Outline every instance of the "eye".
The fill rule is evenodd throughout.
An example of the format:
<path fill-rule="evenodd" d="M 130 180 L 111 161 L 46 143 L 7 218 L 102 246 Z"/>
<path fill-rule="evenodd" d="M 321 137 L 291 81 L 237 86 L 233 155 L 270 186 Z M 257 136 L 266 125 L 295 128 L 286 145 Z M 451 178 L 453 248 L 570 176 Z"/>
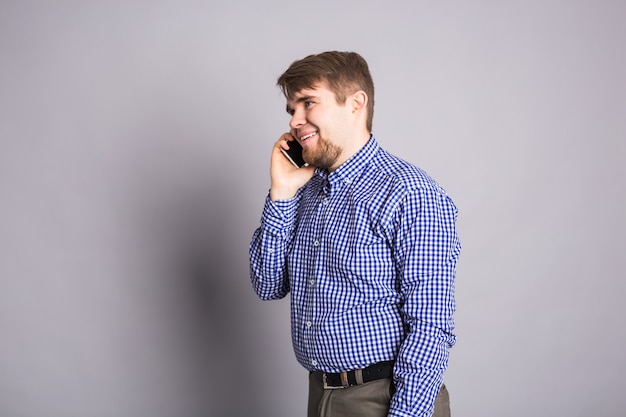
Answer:
<path fill-rule="evenodd" d="M 305 108 L 306 108 L 310 107 L 313 103 L 312 101 L 304 101 L 303 103 Z"/>

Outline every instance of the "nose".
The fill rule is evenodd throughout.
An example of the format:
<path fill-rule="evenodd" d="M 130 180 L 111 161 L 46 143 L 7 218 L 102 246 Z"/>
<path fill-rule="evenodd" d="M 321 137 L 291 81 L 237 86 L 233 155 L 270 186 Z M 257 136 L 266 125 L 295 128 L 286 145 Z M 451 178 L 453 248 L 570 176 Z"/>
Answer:
<path fill-rule="evenodd" d="M 292 129 L 297 129 L 301 127 L 306 124 L 306 119 L 304 111 L 300 110 L 295 110 L 290 120 L 289 124 Z"/>

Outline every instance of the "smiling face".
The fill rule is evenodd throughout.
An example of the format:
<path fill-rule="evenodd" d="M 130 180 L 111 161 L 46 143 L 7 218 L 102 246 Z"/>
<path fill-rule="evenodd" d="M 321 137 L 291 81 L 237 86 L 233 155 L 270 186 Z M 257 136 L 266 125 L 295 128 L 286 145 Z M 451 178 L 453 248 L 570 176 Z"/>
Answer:
<path fill-rule="evenodd" d="M 291 116 L 290 124 L 291 134 L 302 144 L 304 160 L 313 166 L 331 171 L 338 167 L 357 151 L 364 143 L 364 137 L 369 138 L 369 134 L 364 127 L 365 123 L 362 119 L 363 104 L 357 100 L 363 100 L 364 93 L 358 92 L 347 97 L 345 103 L 338 103 L 335 95 L 323 82 L 314 87 L 300 90 L 287 100 L 287 111 Z"/>

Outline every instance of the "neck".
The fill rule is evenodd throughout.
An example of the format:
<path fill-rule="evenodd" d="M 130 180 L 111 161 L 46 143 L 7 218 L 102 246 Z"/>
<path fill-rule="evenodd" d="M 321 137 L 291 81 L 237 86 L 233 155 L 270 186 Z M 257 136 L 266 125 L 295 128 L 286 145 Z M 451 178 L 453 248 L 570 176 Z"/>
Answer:
<path fill-rule="evenodd" d="M 365 129 L 364 131 L 355 136 L 355 140 L 351 141 L 350 147 L 344 147 L 343 151 L 341 156 L 336 162 L 328 171 L 331 172 L 337 169 L 358 152 L 362 149 L 371 137 L 371 133 Z"/>

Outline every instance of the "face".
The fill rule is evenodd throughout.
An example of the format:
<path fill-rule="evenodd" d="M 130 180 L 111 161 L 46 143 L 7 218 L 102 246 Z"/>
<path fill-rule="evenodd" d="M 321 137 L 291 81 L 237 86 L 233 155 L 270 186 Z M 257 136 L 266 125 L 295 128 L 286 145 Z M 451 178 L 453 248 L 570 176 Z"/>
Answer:
<path fill-rule="evenodd" d="M 303 148 L 303 157 L 306 162 L 316 167 L 332 171 L 346 161 L 345 149 L 349 147 L 350 140 L 354 135 L 350 106 L 338 104 L 334 93 L 322 84 L 310 89 L 304 89 L 296 93 L 293 98 L 287 101 L 287 111 L 291 116 L 290 125 L 291 133 L 301 144 Z"/>

